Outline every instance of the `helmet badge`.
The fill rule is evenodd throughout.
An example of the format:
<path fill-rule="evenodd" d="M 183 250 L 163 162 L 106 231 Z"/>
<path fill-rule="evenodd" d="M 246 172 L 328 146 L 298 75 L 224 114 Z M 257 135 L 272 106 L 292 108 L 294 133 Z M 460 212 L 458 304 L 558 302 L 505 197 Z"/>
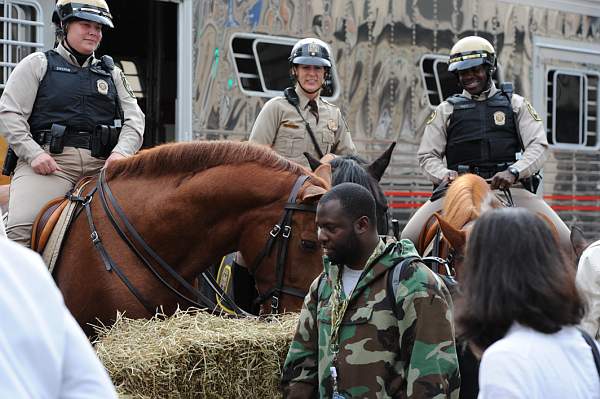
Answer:
<path fill-rule="evenodd" d="M 318 54 L 319 50 L 319 46 L 315 43 L 309 43 L 308 46 L 308 52 L 311 56 L 315 56 Z"/>

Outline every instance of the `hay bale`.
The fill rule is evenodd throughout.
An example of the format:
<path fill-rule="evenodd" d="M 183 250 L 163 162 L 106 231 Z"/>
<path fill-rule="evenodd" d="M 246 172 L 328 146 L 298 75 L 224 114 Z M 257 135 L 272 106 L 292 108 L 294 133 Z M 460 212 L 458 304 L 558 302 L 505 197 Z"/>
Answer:
<path fill-rule="evenodd" d="M 298 321 L 298 314 L 288 314 L 272 318 L 268 321 L 255 319 L 237 319 L 211 315 L 204 312 L 181 312 L 167 318 L 155 318 L 151 320 L 134 320 L 119 316 L 116 323 L 110 328 L 98 328 L 99 335 L 95 346 L 98 356 L 103 363 L 122 397 L 133 398 L 240 398 L 244 397 L 271 398 L 281 397 L 278 386 L 282 367 Z"/>

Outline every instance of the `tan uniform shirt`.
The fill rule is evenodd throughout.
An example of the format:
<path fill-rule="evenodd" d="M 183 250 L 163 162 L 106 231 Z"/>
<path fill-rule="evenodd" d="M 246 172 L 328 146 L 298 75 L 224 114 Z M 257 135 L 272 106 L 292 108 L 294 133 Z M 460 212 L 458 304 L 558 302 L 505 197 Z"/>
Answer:
<path fill-rule="evenodd" d="M 527 100 L 517 94 L 513 94 L 511 104 L 516 117 L 525 150 L 522 154 L 522 158 L 513 165 L 519 172 L 520 178 L 525 178 L 540 170 L 548 155 L 548 143 L 545 129 L 540 117 Z M 453 105 L 444 100 L 435 110 L 429 118 L 417 155 L 421 168 L 430 181 L 437 185 L 450 171 L 446 166 L 444 160 L 447 141 L 447 129 L 450 117 L 453 111 Z M 462 95 L 477 101 L 482 101 L 495 94 L 499 91 L 492 82 L 491 88 L 478 96 L 472 96 L 465 90 Z"/>
<path fill-rule="evenodd" d="M 302 152 L 308 152 L 316 158 L 319 158 L 309 134 L 302 119 L 294 106 L 289 103 L 284 96 L 271 98 L 264 106 L 255 121 L 249 140 L 253 142 L 270 146 L 277 152 L 284 157 L 305 166 L 310 166 Z M 315 98 L 318 108 L 319 119 L 317 124 L 316 118 L 310 111 L 308 104 L 309 100 L 300 89 L 296 87 L 299 98 L 299 108 L 304 118 L 311 126 L 318 144 L 323 154 L 330 152 L 335 148 L 335 155 L 355 154 L 356 149 L 346 124 L 338 107 L 319 97 Z"/>
<path fill-rule="evenodd" d="M 45 54 L 41 52 L 35 52 L 22 60 L 14 69 L 7 83 L 0 100 L 0 134 L 5 135 L 6 139 L 18 156 L 28 163 L 44 152 L 44 151 L 33 139 L 28 122 L 37 96 L 37 90 L 47 71 L 47 60 Z M 121 70 L 115 66 L 112 75 L 124 115 L 123 125 L 118 142 L 113 151 L 126 156 L 134 154 L 142 146 L 145 121 L 144 116 Z M 79 67 L 75 57 L 60 43 L 55 50 L 72 65 Z M 82 65 L 85 67 L 100 62 L 93 55 Z"/>

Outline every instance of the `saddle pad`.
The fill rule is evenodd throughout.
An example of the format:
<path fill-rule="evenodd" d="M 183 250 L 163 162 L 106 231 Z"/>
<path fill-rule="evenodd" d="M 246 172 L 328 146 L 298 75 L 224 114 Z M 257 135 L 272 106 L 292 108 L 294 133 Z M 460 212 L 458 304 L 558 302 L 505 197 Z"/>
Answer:
<path fill-rule="evenodd" d="M 52 273 L 65 235 L 68 228 L 74 212 L 78 204 L 78 203 L 72 201 L 66 200 L 65 206 L 58 219 L 48 239 L 42 254 L 42 258 L 48 267 L 49 272 Z"/>
<path fill-rule="evenodd" d="M 56 221 L 41 255 L 51 274 L 52 273 L 61 248 L 63 240 L 79 203 L 64 198 L 64 206 Z M 88 177 L 81 180 L 74 190 L 73 195 L 81 196 L 88 184 L 92 179 Z"/>

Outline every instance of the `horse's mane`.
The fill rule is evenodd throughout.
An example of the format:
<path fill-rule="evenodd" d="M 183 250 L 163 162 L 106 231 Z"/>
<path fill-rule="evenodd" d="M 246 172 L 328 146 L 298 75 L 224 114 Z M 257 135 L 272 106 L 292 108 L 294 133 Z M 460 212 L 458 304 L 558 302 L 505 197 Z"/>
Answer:
<path fill-rule="evenodd" d="M 368 189 L 370 189 L 370 179 L 368 173 L 363 166 L 367 163 L 360 157 L 348 155 L 350 156 L 339 156 L 335 158 L 330 162 L 333 171 L 332 180 L 332 186 L 345 182 L 353 182 L 359 184 Z"/>
<path fill-rule="evenodd" d="M 196 173 L 220 165 L 238 165 L 246 163 L 255 163 L 279 171 L 288 171 L 297 175 L 309 173 L 304 168 L 297 164 L 291 162 L 266 147 L 248 142 L 220 141 L 195 141 L 197 142 L 176 143 L 166 144 L 142 151 L 131 158 L 113 163 L 107 170 L 107 176 L 109 180 L 117 176 L 135 176 L 150 175 L 155 176 L 182 173 Z"/>
<path fill-rule="evenodd" d="M 495 198 L 487 182 L 482 178 L 473 174 L 466 174 L 460 176 L 451 183 L 445 195 L 442 210 L 443 217 L 450 225 L 458 229 L 462 229 L 467 223 L 478 218 L 482 212 L 490 208 L 498 207 L 499 203 Z M 436 220 L 421 236 L 419 240 L 419 251 L 424 250 L 434 238 L 439 224 Z"/>
<path fill-rule="evenodd" d="M 444 199 L 443 208 L 444 219 L 456 228 L 461 228 L 467 223 L 478 218 L 482 212 L 482 208 L 486 207 L 492 199 L 493 195 L 486 181 L 482 178 L 473 174 L 466 174 L 457 178 L 450 186 Z"/>

